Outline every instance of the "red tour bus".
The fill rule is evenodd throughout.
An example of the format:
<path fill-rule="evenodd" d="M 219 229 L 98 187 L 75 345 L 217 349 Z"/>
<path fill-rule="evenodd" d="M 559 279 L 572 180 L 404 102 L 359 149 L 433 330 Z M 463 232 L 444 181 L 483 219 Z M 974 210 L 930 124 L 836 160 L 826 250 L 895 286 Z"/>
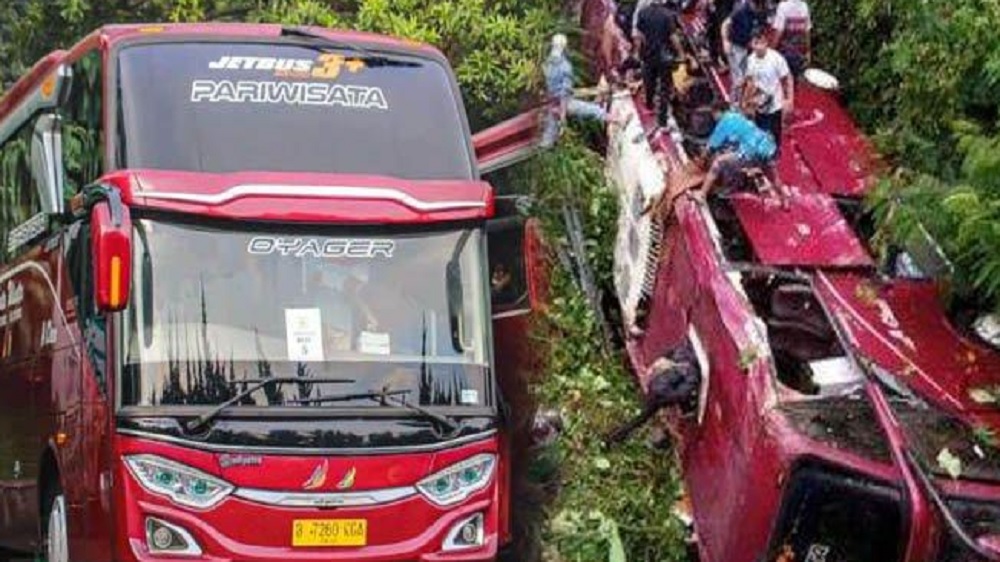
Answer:
<path fill-rule="evenodd" d="M 496 217 L 493 190 L 481 180 L 462 100 L 446 58 L 430 47 L 373 35 L 275 26 L 206 24 L 171 26 L 111 26 L 99 29 L 70 50 L 47 55 L 0 102 L 0 154 L 3 261 L 0 271 L 0 545 L 13 551 L 44 553 L 50 562 L 124 560 L 493 560 L 509 539 L 509 437 L 493 342 L 507 321 L 521 322 L 535 300 L 523 219 Z M 490 263 L 506 262 L 491 287 Z M 488 256 L 487 231 L 497 252 Z"/>

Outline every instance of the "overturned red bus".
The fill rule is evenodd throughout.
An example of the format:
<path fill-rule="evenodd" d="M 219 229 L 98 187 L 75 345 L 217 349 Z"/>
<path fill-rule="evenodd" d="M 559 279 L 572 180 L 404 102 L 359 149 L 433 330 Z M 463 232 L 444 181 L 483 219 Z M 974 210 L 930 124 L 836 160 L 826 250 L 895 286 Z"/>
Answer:
<path fill-rule="evenodd" d="M 0 468 L 0 546 L 45 554 L 48 560 L 493 560 L 509 540 L 509 435 L 504 396 L 511 364 L 495 363 L 494 330 L 501 354 L 515 356 L 520 335 L 507 324 L 522 322 L 534 299 L 530 228 L 496 201 L 491 187 L 481 181 L 468 124 L 451 69 L 440 52 L 426 46 L 365 34 L 261 25 L 109 26 L 42 60 L 0 102 L 0 160 L 4 161 L 0 325 Z M 504 266 L 505 277 L 491 284 L 488 266 Z"/>
<path fill-rule="evenodd" d="M 965 303 L 945 304 L 941 289 L 949 263 L 925 232 L 879 256 L 871 247 L 871 221 L 862 204 L 877 166 L 874 153 L 825 80 L 798 81 L 794 115 L 783 138 L 778 174 L 794 193 L 788 211 L 758 192 L 750 180 L 724 185 L 703 203 L 680 194 L 700 179 L 688 160 L 711 130 L 709 106 L 727 98 L 728 76 L 707 58 L 680 81 L 673 111 L 676 126 L 653 135 L 653 117 L 640 98 L 624 91 L 615 96 L 611 109 L 620 124 L 609 129 L 608 174 L 621 197 L 615 285 L 629 337 L 625 347 L 644 393 L 667 387 L 680 375 L 697 379 L 693 392 L 661 418 L 673 432 L 699 557 L 706 561 L 918 562 L 1000 560 L 1000 454 L 995 437 L 1000 425 L 995 389 L 1000 382 L 1000 352 L 989 314 Z M 620 63 L 624 35 L 615 25 L 618 7 L 610 0 L 588 0 L 582 7 L 590 54 L 608 74 Z M 706 2 L 690 2 L 681 19 L 689 54 L 699 56 L 706 50 Z"/>

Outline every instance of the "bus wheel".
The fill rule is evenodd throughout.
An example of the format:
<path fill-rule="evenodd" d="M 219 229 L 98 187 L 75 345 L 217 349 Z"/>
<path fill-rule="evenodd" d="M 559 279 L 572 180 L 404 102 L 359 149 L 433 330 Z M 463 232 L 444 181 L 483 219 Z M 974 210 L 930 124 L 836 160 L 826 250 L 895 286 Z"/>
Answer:
<path fill-rule="evenodd" d="M 65 497 L 59 487 L 52 491 L 44 540 L 46 556 L 46 562 L 69 562 L 67 517 Z"/>

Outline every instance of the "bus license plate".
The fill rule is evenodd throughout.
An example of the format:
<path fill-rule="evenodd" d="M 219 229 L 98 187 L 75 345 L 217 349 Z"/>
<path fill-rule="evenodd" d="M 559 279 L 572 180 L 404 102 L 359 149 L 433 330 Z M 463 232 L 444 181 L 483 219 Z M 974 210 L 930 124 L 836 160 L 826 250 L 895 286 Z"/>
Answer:
<path fill-rule="evenodd" d="M 341 546 L 365 546 L 367 542 L 367 521 L 363 519 L 323 520 L 308 520 L 294 520 L 292 534 L 292 547 Z"/>

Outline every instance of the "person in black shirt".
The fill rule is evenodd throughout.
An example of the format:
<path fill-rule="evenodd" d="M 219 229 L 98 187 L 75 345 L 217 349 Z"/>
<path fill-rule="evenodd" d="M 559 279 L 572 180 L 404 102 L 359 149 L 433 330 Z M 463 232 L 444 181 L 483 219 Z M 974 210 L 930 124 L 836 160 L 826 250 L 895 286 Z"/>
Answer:
<path fill-rule="evenodd" d="M 721 32 L 723 49 L 729 60 L 729 75 L 731 83 L 731 101 L 735 104 L 740 102 L 740 88 L 745 76 L 746 66 L 753 34 L 757 28 L 767 28 L 767 10 L 764 0 L 747 0 L 742 3 L 737 3 L 732 14 L 723 23 Z"/>
<path fill-rule="evenodd" d="M 678 30 L 677 12 L 666 4 L 666 0 L 653 0 L 639 13 L 636 27 L 638 47 L 642 64 L 643 79 L 646 104 L 648 108 L 657 110 L 657 122 L 660 127 L 665 126 L 672 96 L 672 73 L 675 63 L 683 51 L 683 47 L 677 34 Z"/>
<path fill-rule="evenodd" d="M 719 60 L 724 58 L 725 54 L 723 47 L 722 34 L 722 27 L 723 23 L 732 13 L 737 3 L 736 0 L 710 0 L 708 7 L 708 23 L 707 38 L 709 43 L 709 47 L 713 60 Z"/>

